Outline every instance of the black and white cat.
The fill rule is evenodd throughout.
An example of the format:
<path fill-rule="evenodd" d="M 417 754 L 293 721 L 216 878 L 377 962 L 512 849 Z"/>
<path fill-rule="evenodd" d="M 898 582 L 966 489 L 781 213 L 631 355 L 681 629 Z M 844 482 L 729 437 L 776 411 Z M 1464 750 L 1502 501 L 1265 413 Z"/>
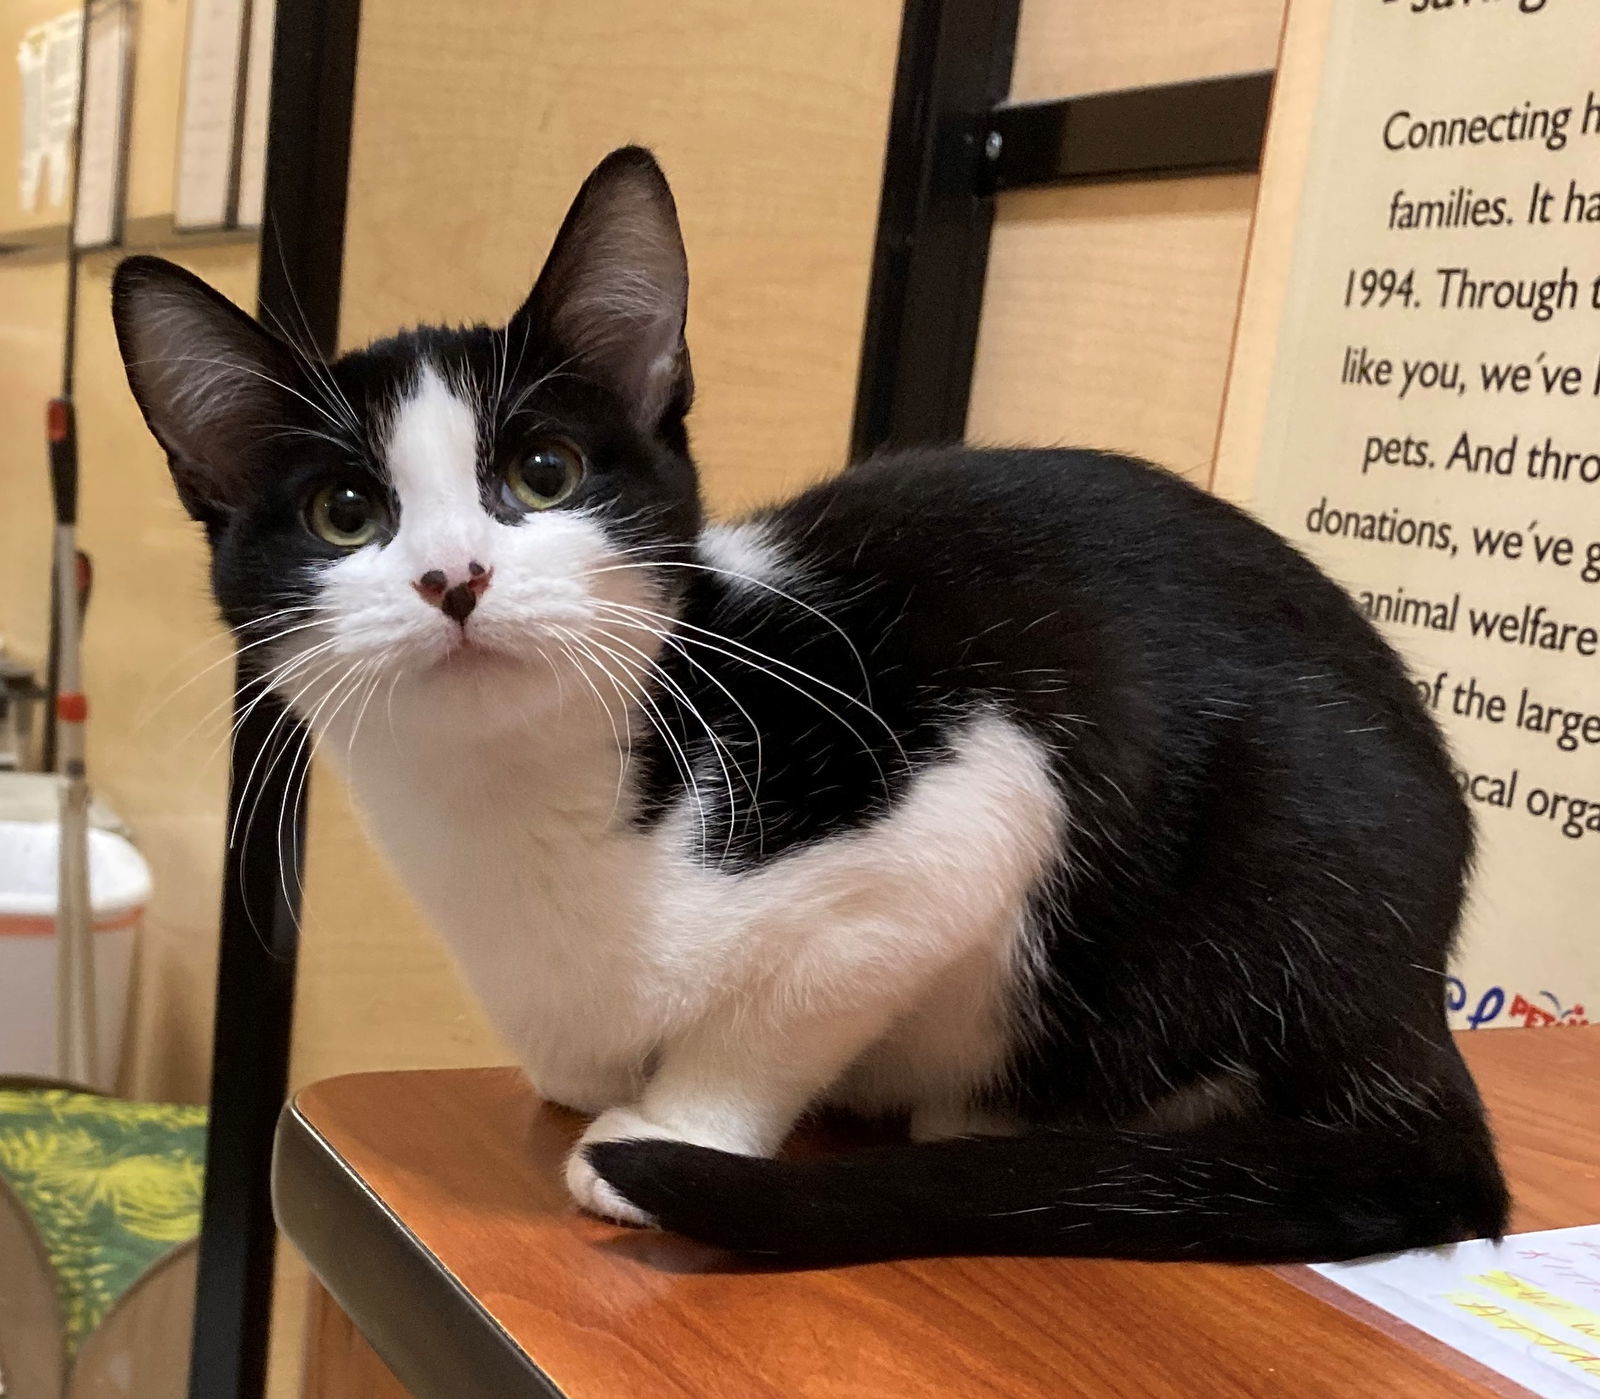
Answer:
<path fill-rule="evenodd" d="M 219 607 L 251 658 L 344 770 L 375 839 L 430 916 L 541 1094 L 595 1116 L 567 1167 L 573 1197 L 594 1212 L 784 1259 L 829 1261 L 950 1251 L 1262 1260 L 1334 1258 L 1500 1232 L 1508 1204 L 1475 1089 L 1446 1029 L 1442 978 L 1463 898 L 1472 832 L 1439 736 L 1396 658 L 1338 589 L 1288 546 L 1237 510 L 1150 466 L 1095 452 L 940 449 L 877 458 L 736 524 L 705 522 L 687 444 L 686 265 L 669 188 L 644 150 L 608 156 L 579 193 L 532 294 L 504 329 L 418 329 L 323 365 L 288 347 L 186 272 L 152 257 L 121 264 L 113 309 L 131 384 L 189 511 L 206 528 Z M 817 1104 L 908 1119 L 915 1142 L 799 1162 L 772 1158 L 800 1116 Z"/>

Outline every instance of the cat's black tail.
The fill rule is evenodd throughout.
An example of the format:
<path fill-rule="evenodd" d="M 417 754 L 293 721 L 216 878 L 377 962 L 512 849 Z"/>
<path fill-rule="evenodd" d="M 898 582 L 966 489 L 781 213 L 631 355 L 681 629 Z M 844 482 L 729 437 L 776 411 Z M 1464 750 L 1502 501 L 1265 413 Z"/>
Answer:
<path fill-rule="evenodd" d="M 1244 1262 L 1328 1261 L 1503 1233 L 1508 1211 L 1507 1193 L 1482 1119 L 1469 1110 L 1459 1118 L 1419 1114 L 1415 1120 L 1332 1126 L 1265 1117 L 1182 1134 L 1103 1130 L 1050 1130 L 1015 1138 L 966 1138 L 926 1145 L 890 1146 L 801 1161 L 757 1159 L 666 1141 L 626 1141 L 592 1146 L 588 1157 L 606 1181 L 668 1230 L 752 1256 L 794 1264 L 832 1264 L 929 1255 L 1018 1254 Z"/>

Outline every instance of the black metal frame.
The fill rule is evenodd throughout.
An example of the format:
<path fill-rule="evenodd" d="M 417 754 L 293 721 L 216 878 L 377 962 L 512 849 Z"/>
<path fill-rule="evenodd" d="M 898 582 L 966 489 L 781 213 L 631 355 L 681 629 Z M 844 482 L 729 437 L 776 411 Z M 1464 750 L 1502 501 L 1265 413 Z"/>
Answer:
<path fill-rule="evenodd" d="M 300 732 L 270 697 L 252 705 L 251 669 L 241 662 L 236 677 L 227 858 L 221 919 L 208 1153 L 189 1391 L 190 1399 L 259 1399 L 265 1384 L 276 1236 L 270 1200 L 270 1161 L 274 1127 L 286 1093 L 296 963 L 306 772 Z M 258 291 L 262 319 L 297 328 L 319 351 L 332 356 L 336 346 L 360 0 L 277 0 Z"/>
<path fill-rule="evenodd" d="M 1253 171 L 1259 166 L 1275 76 L 1266 71 L 1002 107 L 994 111 L 984 137 L 989 158 L 987 191 L 995 193 L 1047 185 L 1110 180 L 1163 178 Z"/>
<path fill-rule="evenodd" d="M 853 459 L 883 448 L 959 438 L 966 420 L 972 368 L 950 349 L 976 343 L 993 208 L 984 190 L 984 130 L 990 113 L 1009 88 L 1020 0 L 906 0 L 892 103 L 870 291 L 866 311 L 852 439 Z"/>
<path fill-rule="evenodd" d="M 1018 0 L 906 0 L 851 440 L 852 460 L 886 448 L 961 440 L 965 432 L 996 194 L 1051 185 L 1243 172 L 1259 168 L 1273 88 L 1271 71 L 1005 105 L 1015 41 Z"/>

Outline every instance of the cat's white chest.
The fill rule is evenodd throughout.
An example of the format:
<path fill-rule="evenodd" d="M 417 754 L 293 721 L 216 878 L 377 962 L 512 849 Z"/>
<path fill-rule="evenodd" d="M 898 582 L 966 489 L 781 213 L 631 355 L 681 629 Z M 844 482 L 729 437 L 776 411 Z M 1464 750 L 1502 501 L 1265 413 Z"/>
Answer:
<path fill-rule="evenodd" d="M 603 761 L 575 734 L 565 762 L 549 760 L 561 744 L 541 743 L 536 759 L 510 746 L 485 750 L 469 742 L 444 755 L 439 750 L 402 752 L 381 740 L 358 746 L 348 761 L 347 776 L 371 833 L 431 922 L 442 933 L 472 988 L 508 1045 L 535 1076 L 548 1058 L 642 1060 L 671 1024 L 693 1009 L 694 993 L 684 970 L 704 950 L 683 946 L 681 931 L 662 918 L 663 909 L 682 910 L 702 876 L 664 831 L 640 832 L 626 820 L 628 796 L 613 761 Z"/>
<path fill-rule="evenodd" d="M 1026 962 L 1027 902 L 1060 829 L 1058 801 L 1032 745 L 1001 721 L 980 721 L 958 742 L 959 757 L 920 776 L 891 816 L 737 873 L 701 859 L 694 809 L 687 803 L 646 829 L 635 824 L 616 746 L 575 731 L 525 747 L 452 729 L 408 748 L 377 738 L 357 742 L 346 772 L 373 836 L 433 924 L 442 933 L 488 1015 L 542 1093 L 588 1111 L 636 1098 L 662 1048 L 712 1028 L 718 1054 L 732 1055 L 774 1015 L 821 1027 L 876 1021 L 883 1028 L 870 1053 L 839 1055 L 835 1098 L 871 1111 L 961 1101 L 999 1069 L 1007 1033 L 1009 988 Z"/>

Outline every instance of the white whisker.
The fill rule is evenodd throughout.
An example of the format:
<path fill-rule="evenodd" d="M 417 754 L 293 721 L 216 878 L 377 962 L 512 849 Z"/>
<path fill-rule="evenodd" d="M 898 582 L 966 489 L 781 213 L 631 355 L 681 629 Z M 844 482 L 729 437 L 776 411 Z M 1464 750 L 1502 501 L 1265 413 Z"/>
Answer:
<path fill-rule="evenodd" d="M 595 648 L 588 639 L 574 634 L 572 640 L 579 650 L 591 660 L 614 686 L 631 696 L 639 703 L 646 718 L 661 739 L 678 768 L 686 789 L 696 806 L 700 831 L 701 862 L 704 864 L 708 842 L 708 825 L 705 806 L 692 765 L 645 686 L 640 684 L 636 687 L 617 675 L 595 653 Z M 626 659 L 600 646 L 620 666 L 626 669 Z"/>
<path fill-rule="evenodd" d="M 686 692 L 671 679 L 655 660 L 640 648 L 601 628 L 599 634 L 614 643 L 625 647 L 643 661 L 648 670 L 701 726 L 710 742 L 712 755 L 721 770 L 727 791 L 727 834 L 720 862 L 725 863 L 732 847 L 737 811 L 737 799 L 728 763 L 732 762 L 748 792 L 754 795 L 748 779 L 727 747 Z"/>

